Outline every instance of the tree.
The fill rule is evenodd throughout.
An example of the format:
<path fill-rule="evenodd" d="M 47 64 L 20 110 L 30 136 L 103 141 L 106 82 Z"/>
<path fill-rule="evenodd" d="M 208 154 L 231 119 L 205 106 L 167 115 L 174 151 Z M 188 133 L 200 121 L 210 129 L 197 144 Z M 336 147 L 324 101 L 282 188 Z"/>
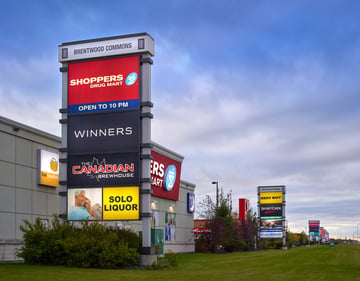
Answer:
<path fill-rule="evenodd" d="M 250 208 L 247 212 L 246 216 L 246 220 L 242 222 L 242 239 L 243 239 L 245 243 L 245 248 L 243 249 L 247 250 L 254 249 L 255 247 L 255 240 L 258 234 L 258 219 L 256 213 Z"/>
<path fill-rule="evenodd" d="M 206 227 L 210 229 L 210 233 L 205 233 L 201 235 L 200 239 L 207 241 L 209 248 L 211 252 L 225 251 L 229 252 L 240 249 L 243 245 L 241 242 L 241 238 L 240 227 L 238 222 L 234 222 L 231 213 L 231 194 L 227 194 L 225 197 L 222 190 L 219 197 L 218 208 L 212 200 L 210 196 L 206 195 L 205 199 L 199 204 L 199 216 L 203 219 L 207 220 Z"/>
<path fill-rule="evenodd" d="M 214 203 L 209 195 L 206 195 L 202 202 L 200 202 L 197 209 L 197 213 L 198 213 L 200 218 L 202 219 L 209 220 L 213 219 L 215 216 L 216 210 L 215 203 Z"/>

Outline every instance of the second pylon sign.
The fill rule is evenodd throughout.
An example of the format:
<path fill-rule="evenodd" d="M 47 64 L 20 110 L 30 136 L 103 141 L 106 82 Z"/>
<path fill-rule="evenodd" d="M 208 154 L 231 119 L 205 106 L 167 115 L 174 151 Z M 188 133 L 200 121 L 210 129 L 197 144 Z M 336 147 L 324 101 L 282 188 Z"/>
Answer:
<path fill-rule="evenodd" d="M 285 238 L 285 186 L 258 186 L 258 196 L 259 232 L 259 238 Z"/>

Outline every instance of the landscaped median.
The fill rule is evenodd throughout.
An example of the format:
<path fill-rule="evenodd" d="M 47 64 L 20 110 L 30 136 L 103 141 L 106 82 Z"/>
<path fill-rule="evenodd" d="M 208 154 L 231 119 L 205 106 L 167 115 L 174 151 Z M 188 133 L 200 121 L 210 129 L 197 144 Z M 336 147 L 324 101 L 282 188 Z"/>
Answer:
<path fill-rule="evenodd" d="M 197 280 L 204 280 L 208 281 L 215 280 L 227 281 L 232 280 L 271 281 L 318 280 L 335 281 L 360 280 L 360 245 L 338 245 L 331 247 L 327 245 L 291 248 L 287 251 L 281 250 L 269 250 L 249 252 L 239 252 L 227 254 L 173 254 L 172 260 L 175 256 L 177 266 L 165 268 L 152 267 L 152 269 L 137 269 L 115 270 L 85 269 L 64 267 L 44 266 L 20 264 L 0 264 L 0 280 L 22 281 L 29 280 L 44 281 L 75 280 L 80 281 L 105 280 L 109 281 L 116 280 Z"/>

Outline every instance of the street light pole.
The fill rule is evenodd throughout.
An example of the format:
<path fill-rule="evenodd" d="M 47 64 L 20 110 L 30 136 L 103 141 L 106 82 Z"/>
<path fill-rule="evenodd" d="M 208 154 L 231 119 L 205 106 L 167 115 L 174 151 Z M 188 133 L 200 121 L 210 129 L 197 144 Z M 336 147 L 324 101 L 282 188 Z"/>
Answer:
<path fill-rule="evenodd" d="M 217 181 L 213 181 L 212 184 L 216 184 L 216 210 L 218 207 L 218 182 Z"/>

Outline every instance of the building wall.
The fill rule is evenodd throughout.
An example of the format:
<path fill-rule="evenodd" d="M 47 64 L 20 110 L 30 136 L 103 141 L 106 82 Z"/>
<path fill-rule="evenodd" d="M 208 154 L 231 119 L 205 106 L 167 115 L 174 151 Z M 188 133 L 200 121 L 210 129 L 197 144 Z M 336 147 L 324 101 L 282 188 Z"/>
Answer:
<path fill-rule="evenodd" d="M 13 121 L 0 116 L 0 214 L 0 260 L 17 260 L 13 250 L 19 247 L 22 237 L 22 233 L 19 228 L 25 219 L 33 223 L 38 216 L 45 221 L 50 221 L 53 215 L 59 213 L 59 198 L 57 188 L 42 186 L 37 184 L 37 153 L 38 149 L 43 149 L 57 153 L 60 143 L 60 138 Z"/>
<path fill-rule="evenodd" d="M 181 180 L 180 187 L 179 199 L 177 202 L 173 202 L 175 206 L 174 211 L 176 214 L 176 238 L 174 242 L 170 241 L 165 241 L 164 246 L 164 252 L 166 253 L 173 252 L 175 253 L 180 252 L 195 252 L 195 248 L 194 235 L 193 231 L 194 229 L 194 217 L 193 213 L 187 213 L 187 192 L 194 192 L 195 185 Z M 164 210 L 165 212 L 168 211 L 168 206 L 165 202 Z M 163 221 L 165 228 L 165 213 Z"/>
<path fill-rule="evenodd" d="M 14 252 L 21 247 L 23 233 L 18 229 L 25 219 L 33 223 L 38 217 L 46 222 L 50 222 L 54 215 L 62 213 L 64 207 L 60 206 L 59 188 L 48 187 L 37 184 L 38 175 L 37 158 L 37 150 L 42 149 L 56 153 L 61 145 L 61 139 L 55 136 L 39 130 L 16 122 L 0 116 L 0 233 L 0 261 L 14 261 L 19 260 Z M 194 192 L 196 186 L 181 179 L 178 202 L 153 196 L 152 200 L 157 202 L 156 208 L 159 212 L 159 224 L 153 228 L 165 230 L 165 215 L 171 204 L 176 215 L 176 241 L 164 241 L 164 252 L 195 252 L 193 233 L 193 213 L 187 213 L 187 192 Z M 135 231 L 142 231 L 141 221 L 134 221 L 130 222 L 106 222 L 105 225 L 114 225 L 123 223 Z M 164 153 L 167 157 L 180 158 L 177 154 L 158 145 L 154 144 L 154 150 Z"/>

